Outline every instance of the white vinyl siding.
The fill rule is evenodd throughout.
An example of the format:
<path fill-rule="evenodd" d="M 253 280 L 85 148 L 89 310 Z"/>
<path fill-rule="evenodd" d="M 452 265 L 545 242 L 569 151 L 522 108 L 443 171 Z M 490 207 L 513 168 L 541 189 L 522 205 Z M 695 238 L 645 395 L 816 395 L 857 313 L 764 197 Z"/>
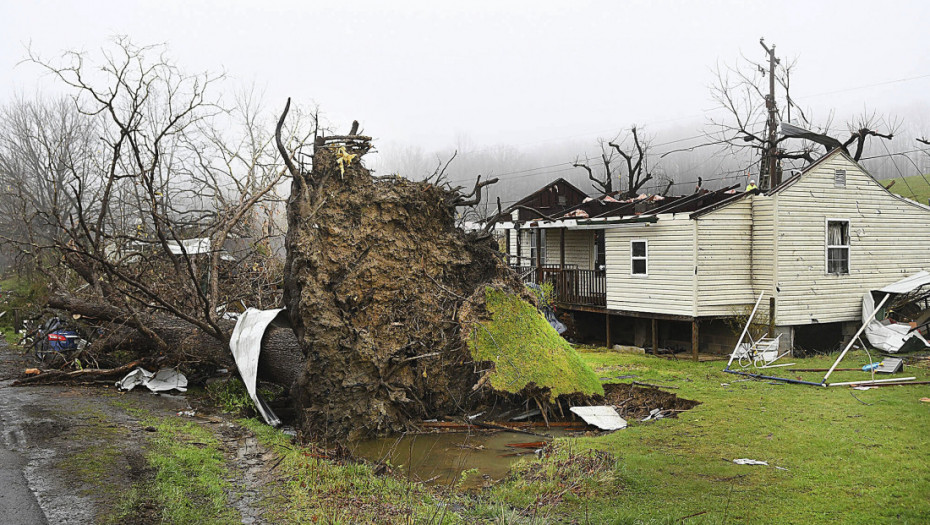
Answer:
<path fill-rule="evenodd" d="M 692 222 L 686 215 L 681 219 L 661 215 L 658 222 L 623 225 L 619 228 L 605 229 L 606 274 L 607 284 L 607 308 L 614 310 L 645 312 L 691 316 L 694 308 L 693 272 L 694 234 Z M 631 275 L 631 240 L 648 240 L 649 276 Z"/>
<path fill-rule="evenodd" d="M 930 249 L 927 245 L 925 232 L 930 231 L 930 212 L 927 208 L 894 196 L 842 154 L 834 153 L 819 165 L 802 175 L 798 181 L 777 194 L 777 283 L 780 290 L 777 297 L 776 320 L 777 325 L 793 325 L 860 320 L 862 295 L 868 290 L 879 288 L 924 269 L 930 269 Z M 835 275 L 827 273 L 825 251 L 827 219 L 849 218 L 849 274 Z M 845 170 L 846 187 L 837 188 L 835 182 L 836 170 Z"/>
<path fill-rule="evenodd" d="M 576 230 L 566 229 L 565 234 L 565 263 L 567 267 L 588 270 L 594 269 L 594 247 L 595 239 L 594 230 Z M 560 266 L 560 233 L 558 229 L 548 229 L 546 237 L 546 266 Z"/>
<path fill-rule="evenodd" d="M 697 236 L 697 312 L 697 316 L 732 315 L 740 308 L 755 303 L 751 263 L 753 255 L 752 236 L 753 229 L 752 202 L 757 196 L 742 199 L 727 206 L 699 217 L 696 222 Z"/>

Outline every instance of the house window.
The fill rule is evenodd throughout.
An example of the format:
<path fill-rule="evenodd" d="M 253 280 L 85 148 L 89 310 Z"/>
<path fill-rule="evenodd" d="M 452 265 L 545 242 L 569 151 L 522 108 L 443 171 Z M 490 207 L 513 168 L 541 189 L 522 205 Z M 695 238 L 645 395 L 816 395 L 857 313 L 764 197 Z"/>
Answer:
<path fill-rule="evenodd" d="M 533 229 L 525 232 L 529 235 L 530 243 L 530 265 L 534 267 L 537 263 L 537 250 L 540 250 L 539 255 L 542 266 L 546 264 L 546 231 Z M 540 246 L 537 245 L 537 231 L 539 231 Z"/>
<path fill-rule="evenodd" d="M 827 273 L 836 275 L 849 274 L 849 257 L 850 253 L 849 230 L 849 220 L 827 220 L 827 237 L 826 241 L 827 247 L 826 259 Z"/>
<path fill-rule="evenodd" d="M 846 170 L 841 170 L 837 169 L 839 170 L 835 170 L 834 175 L 835 187 L 846 187 Z"/>
<path fill-rule="evenodd" d="M 648 255 L 647 240 L 633 240 L 631 243 L 631 275 L 647 275 L 647 261 Z"/>

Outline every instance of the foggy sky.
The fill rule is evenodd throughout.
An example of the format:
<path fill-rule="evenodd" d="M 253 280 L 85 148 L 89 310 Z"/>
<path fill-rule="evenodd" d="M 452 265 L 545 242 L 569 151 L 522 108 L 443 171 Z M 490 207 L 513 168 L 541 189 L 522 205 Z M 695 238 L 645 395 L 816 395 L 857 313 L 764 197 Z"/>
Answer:
<path fill-rule="evenodd" d="M 925 28 L 930 2 L 808 2 L 647 1 L 629 2 L 370 2 L 100 1 L 51 1 L 17 2 L 5 0 L 0 5 L 0 59 L 0 104 L 17 93 L 29 96 L 39 89 L 51 93 L 54 82 L 27 64 L 16 66 L 28 44 L 47 57 L 69 48 L 98 52 L 114 35 L 126 34 L 139 44 L 165 42 L 176 61 L 188 71 L 224 71 L 239 84 L 256 84 L 271 107 L 281 107 L 288 96 L 303 104 L 319 104 L 326 118 L 341 129 L 357 118 L 385 149 L 415 145 L 425 151 L 450 149 L 461 144 L 476 148 L 504 145 L 523 151 L 542 151 L 571 144 L 593 145 L 596 137 L 612 135 L 632 124 L 646 125 L 659 142 L 684 137 L 700 127 L 714 105 L 708 93 L 716 63 L 734 63 L 742 54 L 757 61 L 765 58 L 758 42 L 763 35 L 780 57 L 800 59 L 792 84 L 794 99 L 817 114 L 852 115 L 866 109 L 926 116 L 927 94 L 930 90 L 930 59 Z"/>

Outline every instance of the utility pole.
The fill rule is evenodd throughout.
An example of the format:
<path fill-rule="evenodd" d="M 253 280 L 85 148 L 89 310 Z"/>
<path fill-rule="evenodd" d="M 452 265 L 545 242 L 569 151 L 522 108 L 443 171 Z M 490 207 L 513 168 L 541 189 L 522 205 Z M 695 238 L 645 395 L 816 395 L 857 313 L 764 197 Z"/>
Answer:
<path fill-rule="evenodd" d="M 768 72 L 769 78 L 769 92 L 765 100 L 768 112 L 766 140 L 760 170 L 760 184 L 763 189 L 772 189 L 781 183 L 781 174 L 777 162 L 777 148 L 776 144 L 778 120 L 777 115 L 777 108 L 775 100 L 775 66 L 781 61 L 775 57 L 775 46 L 768 47 L 764 42 L 764 38 L 760 38 L 760 44 L 768 54 L 769 68 Z"/>

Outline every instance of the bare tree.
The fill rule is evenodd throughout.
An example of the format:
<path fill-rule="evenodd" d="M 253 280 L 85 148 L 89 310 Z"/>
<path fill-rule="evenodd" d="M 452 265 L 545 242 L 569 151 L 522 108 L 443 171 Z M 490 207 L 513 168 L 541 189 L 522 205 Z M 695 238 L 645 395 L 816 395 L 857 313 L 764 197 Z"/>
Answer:
<path fill-rule="evenodd" d="M 0 124 L 11 133 L 0 145 L 0 170 L 4 183 L 4 206 L 15 206 L 20 211 L 18 229 L 5 229 L 4 242 L 44 262 L 42 268 L 59 290 L 73 289 L 75 276 L 85 283 L 84 292 L 127 313 L 126 320 L 163 348 L 165 342 L 140 319 L 143 312 L 163 312 L 191 324 L 225 344 L 227 328 L 220 324 L 224 304 L 256 293 L 256 287 L 223 286 L 231 279 L 250 284 L 262 280 L 261 290 L 268 291 L 270 282 L 281 280 L 272 252 L 256 249 L 256 243 L 280 233 L 281 188 L 288 174 L 274 150 L 273 120 L 265 117 L 258 97 L 252 92 L 241 93 L 228 108 L 214 92 L 223 75 L 185 73 L 167 57 L 165 46 L 139 46 L 121 36 L 97 58 L 70 50 L 56 60 L 47 60 L 30 51 L 27 60 L 48 72 L 69 90 L 67 101 L 48 105 L 25 103 L 5 108 Z M 305 116 L 288 133 L 298 139 L 290 145 L 290 152 L 315 132 L 314 115 Z M 252 244 L 248 248 L 235 253 L 224 249 L 231 238 Z M 49 128 L 43 124 L 50 119 L 61 124 Z"/>
<path fill-rule="evenodd" d="M 613 184 L 614 176 L 618 176 L 622 188 L 622 182 L 626 180 L 626 189 L 619 190 L 621 197 L 634 197 L 646 183 L 653 179 L 653 175 L 649 169 L 649 142 L 641 138 L 637 126 L 633 125 L 628 132 L 619 134 L 612 140 L 608 141 L 601 139 L 597 140 L 601 149 L 600 166 L 592 166 L 589 158 L 582 161 L 579 157 L 574 161 L 573 166 L 585 169 L 594 188 L 602 195 L 613 195 L 615 192 Z M 619 168 L 615 165 L 619 157 L 623 161 Z"/>
<path fill-rule="evenodd" d="M 709 140 L 705 145 L 720 146 L 728 153 L 746 158 L 746 168 L 750 169 L 762 160 L 765 152 L 772 151 L 778 165 L 787 164 L 802 167 L 813 162 L 827 151 L 841 147 L 857 161 L 861 158 L 868 138 L 872 137 L 891 140 L 899 124 L 896 120 L 886 121 L 873 113 L 865 112 L 847 125 L 848 137 L 835 138 L 836 132 L 831 130 L 831 116 L 818 125 L 813 120 L 811 111 L 802 109 L 791 96 L 791 77 L 798 60 L 783 61 L 776 59 L 774 64 L 757 62 L 744 56 L 737 65 L 717 65 L 715 83 L 711 87 L 711 94 L 724 115 L 720 117 L 710 114 L 706 134 Z M 782 134 L 767 133 L 768 127 L 779 122 L 791 124 L 782 126 Z M 783 103 L 779 104 L 768 92 L 771 84 L 782 94 Z M 778 122 L 769 123 L 769 108 L 774 108 Z M 770 48 L 760 41 L 767 52 L 774 54 L 774 47 Z M 773 68 L 775 73 L 774 79 L 768 77 Z"/>

